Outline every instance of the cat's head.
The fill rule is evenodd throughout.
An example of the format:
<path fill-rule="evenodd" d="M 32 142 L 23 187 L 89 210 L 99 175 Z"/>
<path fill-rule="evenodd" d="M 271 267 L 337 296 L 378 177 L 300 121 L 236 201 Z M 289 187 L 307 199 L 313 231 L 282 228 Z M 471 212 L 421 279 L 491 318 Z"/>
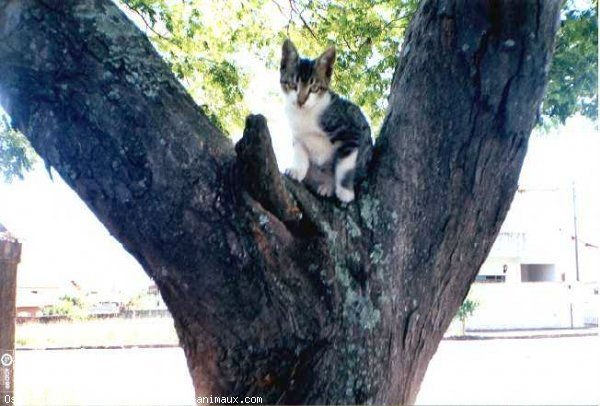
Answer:
<path fill-rule="evenodd" d="M 282 48 L 282 54 L 280 70 L 280 81 L 283 92 L 289 102 L 298 108 L 304 108 L 308 109 L 317 104 L 319 100 L 327 94 L 332 74 L 336 53 L 335 48 L 331 47 L 324 51 L 320 56 L 315 59 L 300 58 L 298 51 L 290 39 L 286 39 Z"/>

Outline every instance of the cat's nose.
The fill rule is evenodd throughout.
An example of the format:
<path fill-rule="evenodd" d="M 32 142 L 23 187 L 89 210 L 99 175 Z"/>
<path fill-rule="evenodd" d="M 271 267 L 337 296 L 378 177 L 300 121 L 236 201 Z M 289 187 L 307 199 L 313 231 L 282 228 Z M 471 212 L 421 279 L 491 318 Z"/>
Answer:
<path fill-rule="evenodd" d="M 298 90 L 297 99 L 297 103 L 300 108 L 307 102 L 309 94 L 308 93 L 304 88 L 299 88 Z"/>
<path fill-rule="evenodd" d="M 301 107 L 305 104 L 308 99 L 308 97 L 298 97 L 297 99 L 297 103 L 299 107 Z"/>

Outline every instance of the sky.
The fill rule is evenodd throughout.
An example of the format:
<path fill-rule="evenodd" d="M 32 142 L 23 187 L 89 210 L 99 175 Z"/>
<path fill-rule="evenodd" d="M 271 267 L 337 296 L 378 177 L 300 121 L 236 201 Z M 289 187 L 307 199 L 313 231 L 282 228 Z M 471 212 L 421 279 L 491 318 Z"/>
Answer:
<path fill-rule="evenodd" d="M 518 208 L 520 213 L 511 213 L 505 224 L 505 228 L 515 227 L 510 222 L 518 222 L 525 231 L 542 226 L 533 222 L 531 218 L 547 218 L 561 216 L 560 225 L 566 228 L 565 232 L 572 232 L 574 209 L 578 218 L 578 234 L 580 239 L 591 243 L 600 244 L 600 137 L 591 120 L 580 117 L 569 118 L 566 125 L 546 134 L 534 134 L 530 139 L 527 153 L 519 181 L 520 192 L 515 199 L 515 204 L 519 200 L 529 200 L 528 204 L 524 204 Z M 576 196 L 575 209 L 573 205 L 573 188 Z M 534 216 L 541 212 L 543 216 Z M 517 209 L 513 204 L 513 212 Z"/>
<path fill-rule="evenodd" d="M 33 171 L 26 174 L 23 181 L 14 181 L 10 184 L 0 183 L 0 222 L 22 242 L 22 260 L 18 270 L 18 286 L 64 286 L 73 280 L 88 289 L 97 288 L 111 290 L 125 285 L 128 290 L 139 290 L 150 283 L 138 264 L 108 232 L 76 194 L 65 184 L 57 173 L 53 171 L 53 181 L 42 165 L 38 164 Z"/>

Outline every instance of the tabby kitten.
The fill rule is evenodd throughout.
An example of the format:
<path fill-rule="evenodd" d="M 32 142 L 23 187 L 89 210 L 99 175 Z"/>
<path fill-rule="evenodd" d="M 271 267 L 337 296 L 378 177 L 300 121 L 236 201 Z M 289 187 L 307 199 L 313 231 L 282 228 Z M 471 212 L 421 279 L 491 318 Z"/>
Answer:
<path fill-rule="evenodd" d="M 280 80 L 285 99 L 285 107 L 293 137 L 294 163 L 292 167 L 286 170 L 286 175 L 298 181 L 303 181 L 323 196 L 332 196 L 334 193 L 341 202 L 350 202 L 355 199 L 354 182 L 366 173 L 366 166 L 372 152 L 372 142 L 369 126 L 359 107 L 329 90 L 336 53 L 332 46 L 321 55 L 313 60 L 300 57 L 294 44 L 288 39 L 283 43 L 280 73 Z"/>

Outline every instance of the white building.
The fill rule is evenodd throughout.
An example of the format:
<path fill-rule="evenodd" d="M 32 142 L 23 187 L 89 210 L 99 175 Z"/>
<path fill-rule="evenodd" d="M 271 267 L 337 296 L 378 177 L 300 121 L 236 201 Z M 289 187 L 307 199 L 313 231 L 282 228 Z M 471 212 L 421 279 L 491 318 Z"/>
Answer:
<path fill-rule="evenodd" d="M 549 189 L 521 188 L 516 195 L 506 220 L 488 258 L 482 267 L 469 295 L 480 303 L 472 317 L 467 322 L 467 330 L 501 329 L 576 328 L 597 324 L 599 304 L 598 285 L 600 270 L 600 248 L 578 235 L 577 254 L 575 245 L 573 191 L 570 187 Z"/>

